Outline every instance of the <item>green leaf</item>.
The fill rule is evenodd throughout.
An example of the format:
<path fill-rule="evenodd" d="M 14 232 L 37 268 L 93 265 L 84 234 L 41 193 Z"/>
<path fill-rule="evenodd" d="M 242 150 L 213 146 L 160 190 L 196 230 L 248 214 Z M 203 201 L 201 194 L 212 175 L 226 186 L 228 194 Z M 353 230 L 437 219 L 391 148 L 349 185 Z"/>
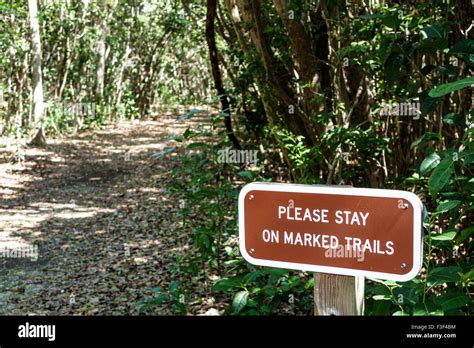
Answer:
<path fill-rule="evenodd" d="M 232 303 L 232 309 L 234 314 L 238 314 L 246 305 L 248 300 L 249 291 L 239 291 L 234 297 Z"/>
<path fill-rule="evenodd" d="M 180 294 L 180 289 L 179 291 L 180 286 L 180 282 L 175 280 L 173 281 L 171 281 L 168 287 L 168 289 L 169 293 L 175 297 Z"/>
<path fill-rule="evenodd" d="M 398 14 L 396 12 L 395 14 L 382 17 L 381 19 L 383 24 L 388 27 L 393 29 L 397 29 L 401 23 L 402 21 L 398 18 Z"/>
<path fill-rule="evenodd" d="M 474 77 L 470 77 L 461 80 L 441 85 L 433 89 L 429 92 L 429 96 L 434 98 L 443 96 L 454 91 L 459 90 L 463 88 L 471 86 L 474 82 Z"/>
<path fill-rule="evenodd" d="M 185 139 L 189 139 L 191 137 L 192 133 L 192 132 L 188 127 L 183 134 L 183 136 Z"/>
<path fill-rule="evenodd" d="M 422 147 L 427 143 L 430 141 L 439 140 L 441 140 L 441 136 L 439 133 L 431 132 L 427 132 L 424 134 L 418 139 L 416 140 L 412 143 L 410 148 L 412 149 L 418 146 Z"/>
<path fill-rule="evenodd" d="M 474 280 L 474 269 L 471 269 L 470 271 L 462 276 L 463 281 Z"/>
<path fill-rule="evenodd" d="M 433 152 L 424 159 L 420 166 L 420 172 L 423 176 L 424 175 L 428 173 L 439 164 L 440 160 L 440 156 L 435 152 Z"/>
<path fill-rule="evenodd" d="M 465 39 L 458 42 L 450 49 L 449 54 L 474 54 L 474 40 L 469 39 Z"/>
<path fill-rule="evenodd" d="M 428 311 L 427 313 L 426 309 L 422 308 L 416 308 L 413 312 L 413 316 L 424 316 L 428 315 Z"/>
<path fill-rule="evenodd" d="M 420 107 L 421 115 L 424 116 L 434 111 L 435 111 L 442 99 L 443 98 L 433 98 L 427 95 L 422 99 Z"/>
<path fill-rule="evenodd" d="M 391 286 L 399 286 L 396 281 L 390 280 L 373 279 L 374 282 L 383 284 L 390 287 Z"/>
<path fill-rule="evenodd" d="M 450 266 L 446 267 L 441 267 L 435 268 L 430 271 L 428 275 L 429 277 L 428 281 L 429 287 L 436 283 L 437 284 L 441 284 L 451 282 L 456 282 L 460 281 L 461 277 L 459 273 L 463 271 L 459 266 Z"/>
<path fill-rule="evenodd" d="M 276 295 L 277 294 L 277 290 L 273 288 L 273 286 L 271 287 L 266 287 L 264 290 L 264 294 L 268 297 L 272 297 Z"/>
<path fill-rule="evenodd" d="M 438 206 L 436 210 L 438 212 L 444 212 L 457 208 L 461 203 L 461 201 L 459 200 L 448 200 L 441 202 Z"/>
<path fill-rule="evenodd" d="M 250 272 L 246 274 L 243 278 L 243 282 L 246 283 L 250 283 L 261 277 L 262 277 L 263 273 L 262 274 L 263 270 L 259 270 L 251 272 Z"/>
<path fill-rule="evenodd" d="M 399 25 L 400 25 L 402 21 L 399 17 L 399 16 L 398 12 L 393 11 L 393 13 L 384 14 L 378 13 L 380 14 L 363 15 L 359 16 L 359 18 L 364 19 L 381 19 L 382 23 L 388 27 L 392 28 L 393 29 L 397 29 Z"/>
<path fill-rule="evenodd" d="M 265 274 L 277 276 L 283 276 L 288 274 L 290 272 L 286 269 L 276 268 L 265 268 L 262 270 L 262 274 Z"/>
<path fill-rule="evenodd" d="M 258 307 L 259 303 L 257 301 L 250 299 L 249 299 L 247 303 L 247 307 L 255 308 Z M 247 312 L 246 315 L 248 315 Z M 253 291 L 251 292 L 254 293 Z M 252 289 L 254 290 L 256 289 Z M 258 288 L 257 290 L 259 290 Z M 257 292 L 258 294 L 258 291 Z M 258 316 L 258 313 L 257 314 Z"/>
<path fill-rule="evenodd" d="M 226 265 L 231 266 L 235 266 L 239 265 L 244 264 L 244 260 L 242 258 L 238 258 L 240 259 L 230 260 L 223 263 Z"/>
<path fill-rule="evenodd" d="M 457 126 L 461 128 L 465 128 L 468 126 L 467 125 L 463 118 L 457 113 L 452 112 L 443 117 L 443 122 L 449 125 L 452 125 Z"/>
<path fill-rule="evenodd" d="M 252 180 L 253 178 L 253 173 L 249 171 L 241 171 L 237 174 L 240 176 L 247 179 Z"/>
<path fill-rule="evenodd" d="M 156 305 L 160 305 L 167 301 L 168 297 L 164 292 L 163 288 L 159 287 L 151 289 L 155 294 L 153 298 L 149 300 L 145 300 L 143 304 L 144 304 L 145 307 L 150 307 Z"/>
<path fill-rule="evenodd" d="M 444 313 L 441 309 L 437 309 L 434 311 L 430 311 L 432 312 L 427 311 L 425 306 L 418 304 L 413 310 L 413 316 L 418 316 L 437 315 L 444 315 Z"/>
<path fill-rule="evenodd" d="M 391 298 L 391 296 L 389 295 L 374 295 L 372 298 L 377 301 L 384 300 L 390 300 Z"/>
<path fill-rule="evenodd" d="M 252 288 L 251 293 L 253 294 L 257 294 L 261 292 L 262 290 L 262 288 Z M 250 299 L 247 305 L 250 306 L 250 304 L 251 300 Z M 252 302 L 254 302 L 253 300 Z"/>
<path fill-rule="evenodd" d="M 447 35 L 447 31 L 450 30 L 446 27 L 446 23 L 440 22 L 438 22 L 431 25 L 423 27 L 422 30 L 426 36 L 426 39 L 436 39 L 445 38 Z"/>
<path fill-rule="evenodd" d="M 168 298 L 166 294 L 160 294 L 156 297 L 155 297 L 151 300 L 151 304 L 156 305 L 160 305 L 167 301 L 168 299 Z"/>
<path fill-rule="evenodd" d="M 201 142 L 194 142 L 196 143 L 192 143 L 187 146 L 190 150 L 191 149 L 202 147 L 208 147 L 208 144 Z"/>
<path fill-rule="evenodd" d="M 386 60 L 384 66 L 384 71 L 387 81 L 393 83 L 399 81 L 402 74 L 403 63 L 402 65 L 404 56 L 402 51 L 395 49 L 398 45 L 394 45 L 393 50 L 389 55 Z"/>
<path fill-rule="evenodd" d="M 433 171 L 429 180 L 429 189 L 432 194 L 436 194 L 440 192 L 448 183 L 453 173 L 454 169 L 452 165 L 452 159 L 448 157 L 441 161 L 436 167 Z"/>
<path fill-rule="evenodd" d="M 386 301 L 375 301 L 373 307 L 371 315 L 378 316 L 382 316 L 390 315 L 390 308 L 392 304 L 392 302 L 388 300 L 384 300 Z"/>
<path fill-rule="evenodd" d="M 456 231 L 449 231 L 451 232 L 447 232 L 440 234 L 431 235 L 431 239 L 434 240 L 440 241 L 453 240 L 456 235 Z"/>
<path fill-rule="evenodd" d="M 454 293 L 452 294 L 447 294 L 435 297 L 433 300 L 437 305 L 441 306 L 444 311 L 446 311 L 452 309 L 460 308 L 467 304 L 471 302 L 471 298 L 468 296 L 462 293 Z"/>
<path fill-rule="evenodd" d="M 467 239 L 470 235 L 474 233 L 474 226 L 470 226 L 470 227 L 463 229 L 460 234 L 459 238 L 459 242 L 462 242 Z"/>
<path fill-rule="evenodd" d="M 223 291 L 227 291 L 234 288 L 242 286 L 241 285 L 241 281 L 240 277 L 235 277 L 231 278 L 224 278 L 217 281 L 215 283 L 213 286 L 213 291 L 218 292 Z"/>
<path fill-rule="evenodd" d="M 444 314 L 443 310 L 439 309 L 435 310 L 436 311 L 429 312 L 424 308 L 418 307 L 420 308 L 416 308 L 413 312 L 413 316 L 426 316 L 430 315 L 435 316 L 440 316 L 444 315 Z"/>
<path fill-rule="evenodd" d="M 261 305 L 260 311 L 264 314 L 271 314 L 273 312 L 273 308 L 267 305 L 263 305 L 262 307 Z"/>
<path fill-rule="evenodd" d="M 466 39 L 457 43 L 450 49 L 449 54 L 450 55 L 455 54 L 459 56 L 466 61 L 467 65 L 474 66 L 474 40 Z"/>
<path fill-rule="evenodd" d="M 438 65 L 437 70 L 442 73 L 452 77 L 456 76 L 457 72 L 456 68 L 453 66 L 443 67 L 445 66 L 439 66 Z"/>
<path fill-rule="evenodd" d="M 471 164 L 474 163 L 474 153 L 470 152 L 466 153 L 461 154 L 462 162 L 463 162 L 463 166 L 467 167 Z M 474 182 L 472 181 L 470 180 L 470 182 Z"/>
<path fill-rule="evenodd" d="M 445 22 L 438 22 L 431 25 L 423 27 L 421 31 L 423 38 L 419 44 L 419 48 L 431 50 L 440 50 L 448 48 L 448 42 L 447 38 L 449 31 L 449 25 Z"/>

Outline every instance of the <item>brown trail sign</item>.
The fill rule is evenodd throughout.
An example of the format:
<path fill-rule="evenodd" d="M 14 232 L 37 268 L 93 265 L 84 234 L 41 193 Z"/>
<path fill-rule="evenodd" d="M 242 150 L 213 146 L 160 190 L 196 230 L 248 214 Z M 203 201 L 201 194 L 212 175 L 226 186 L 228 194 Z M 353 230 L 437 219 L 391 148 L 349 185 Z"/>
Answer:
<path fill-rule="evenodd" d="M 416 195 L 405 191 L 310 185 L 255 183 L 250 183 L 242 189 L 239 196 L 239 236 L 241 253 L 248 262 L 257 265 L 341 275 L 359 276 L 400 281 L 408 281 L 417 275 L 422 265 L 422 203 Z"/>
<path fill-rule="evenodd" d="M 285 268 L 308 271 L 406 281 L 416 276 L 421 268 L 422 247 L 421 230 L 422 203 L 414 193 L 404 191 L 286 184 L 250 183 L 243 188 L 239 196 L 239 232 L 241 253 L 248 262 L 256 265 Z"/>

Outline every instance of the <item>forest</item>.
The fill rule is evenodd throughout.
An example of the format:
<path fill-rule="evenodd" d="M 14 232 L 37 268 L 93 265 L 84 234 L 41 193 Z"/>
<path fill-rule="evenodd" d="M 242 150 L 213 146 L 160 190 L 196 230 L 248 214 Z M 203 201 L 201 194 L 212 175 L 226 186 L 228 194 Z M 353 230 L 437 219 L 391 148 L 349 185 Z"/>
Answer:
<path fill-rule="evenodd" d="M 474 313 L 473 223 L 474 185 L 473 103 L 474 69 L 474 13 L 472 0 L 356 0 L 0 0 L 0 315 L 313 315 L 315 278 L 309 272 L 251 265 L 239 252 L 238 195 L 243 186 L 252 181 L 402 190 L 414 193 L 424 202 L 422 272 L 408 282 L 366 278 L 364 315 L 445 315 L 468 316 Z M 339 217 L 365 224 L 366 215 L 344 216 Z"/>

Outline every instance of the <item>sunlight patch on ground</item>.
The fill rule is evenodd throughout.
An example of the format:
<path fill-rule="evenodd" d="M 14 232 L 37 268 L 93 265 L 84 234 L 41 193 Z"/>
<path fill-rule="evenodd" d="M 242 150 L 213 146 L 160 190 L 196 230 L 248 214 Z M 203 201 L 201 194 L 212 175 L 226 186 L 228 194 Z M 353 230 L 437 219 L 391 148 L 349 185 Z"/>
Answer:
<path fill-rule="evenodd" d="M 115 209 L 104 208 L 98 207 L 85 207 L 77 205 L 73 203 L 66 204 L 47 202 L 39 202 L 31 204 L 32 207 L 38 207 L 39 210 L 49 212 L 44 218 L 46 219 L 50 218 L 71 219 L 79 219 L 88 217 L 92 217 L 99 213 L 112 213 L 116 211 Z"/>
<path fill-rule="evenodd" d="M 63 220 L 91 218 L 100 213 L 112 213 L 116 211 L 115 209 L 79 206 L 75 204 L 66 204 L 47 202 L 37 202 L 30 205 L 33 209 L 27 209 L 23 208 L 17 209 L 0 209 L 0 251 L 6 249 L 19 249 L 31 246 L 32 244 L 29 240 L 32 236 L 35 239 L 43 234 L 38 228 L 42 222 L 51 219 L 59 219 Z M 66 221 L 62 221 L 60 225 L 66 225 Z"/>

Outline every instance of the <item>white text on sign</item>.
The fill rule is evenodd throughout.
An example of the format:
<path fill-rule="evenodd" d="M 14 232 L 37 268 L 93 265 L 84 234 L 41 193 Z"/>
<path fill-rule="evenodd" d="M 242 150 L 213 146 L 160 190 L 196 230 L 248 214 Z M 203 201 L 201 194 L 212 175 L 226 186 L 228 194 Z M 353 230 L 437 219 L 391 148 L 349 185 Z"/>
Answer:
<path fill-rule="evenodd" d="M 262 230 L 262 238 L 264 242 L 271 243 L 281 243 L 289 245 L 320 248 L 325 249 L 338 249 L 340 245 L 344 245 L 346 249 L 361 253 L 386 254 L 391 256 L 394 252 L 394 244 L 391 240 L 384 243 L 376 239 L 365 239 L 354 236 L 346 236 L 342 242 L 338 237 L 332 235 L 298 231 L 282 231 L 282 238 L 280 238 L 280 231 L 268 228 Z M 339 225 L 367 226 L 368 220 L 370 213 L 366 212 L 345 210 L 337 210 L 333 212 L 327 209 L 308 208 L 295 206 L 294 200 L 290 200 L 288 206 L 278 205 L 277 212 L 279 220 L 295 221 L 307 221 L 317 223 L 324 223 L 328 224 L 333 222 Z"/>

